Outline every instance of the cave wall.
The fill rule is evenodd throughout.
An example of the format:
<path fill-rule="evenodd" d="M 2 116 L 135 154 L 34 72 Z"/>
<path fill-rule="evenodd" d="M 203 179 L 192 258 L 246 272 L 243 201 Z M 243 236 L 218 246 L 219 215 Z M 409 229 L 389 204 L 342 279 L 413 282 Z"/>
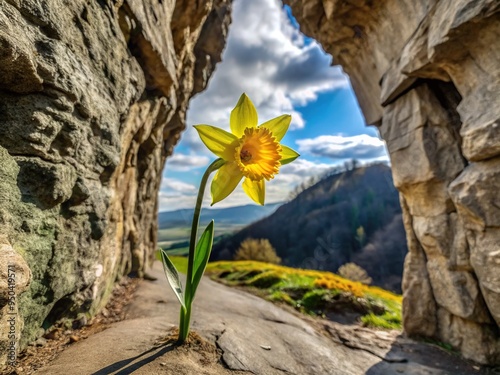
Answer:
<path fill-rule="evenodd" d="M 128 273 L 144 275 L 154 254 L 157 232 L 157 195 L 164 165 L 185 126 L 184 121 L 189 99 L 204 88 L 221 55 L 230 21 L 230 0 L 95 0 L 5 0 L 0 3 L 0 365 L 4 364 L 10 340 L 8 318 L 15 316 L 16 345 L 18 350 L 41 334 L 45 328 L 59 318 L 73 318 L 82 313 L 92 314 L 105 303 L 116 280 Z M 15 290 L 16 303 L 9 304 L 9 290 Z M 8 270 L 15 274 L 15 285 L 8 282 Z"/>
<path fill-rule="evenodd" d="M 404 330 L 410 336 L 430 338 L 449 343 L 466 357 L 482 363 L 500 364 L 500 182 L 500 1 L 489 0 L 287 0 L 304 33 L 317 39 L 349 75 L 367 123 L 377 126 L 389 152 L 395 185 L 399 190 L 409 248 L 404 270 L 403 293 Z"/>

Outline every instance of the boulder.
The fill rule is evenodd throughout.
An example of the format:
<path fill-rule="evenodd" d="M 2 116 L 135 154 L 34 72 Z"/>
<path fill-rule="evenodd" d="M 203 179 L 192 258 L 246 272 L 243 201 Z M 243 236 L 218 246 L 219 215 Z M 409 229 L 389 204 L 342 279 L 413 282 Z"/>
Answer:
<path fill-rule="evenodd" d="M 449 343 L 469 358 L 483 363 L 500 364 L 499 276 L 500 272 L 500 203 L 498 196 L 500 165 L 500 11 L 499 1 L 483 0 L 465 0 L 449 1 L 417 0 L 346 1 L 336 0 L 287 0 L 304 33 L 317 39 L 349 75 L 368 124 L 377 125 L 389 151 L 395 184 L 401 193 L 409 253 L 405 262 L 403 288 L 404 326 L 406 333 L 413 336 L 428 337 Z"/>
<path fill-rule="evenodd" d="M 204 88 L 221 55 L 230 20 L 231 0 L 121 1 L 8 0 L 0 2 L 0 118 L 0 236 L 8 241 L 9 251 L 0 251 L 1 275 L 11 258 L 16 260 L 19 277 L 18 350 L 36 338 L 42 326 L 47 327 L 59 319 L 71 319 L 82 313 L 91 315 L 105 303 L 116 280 L 125 274 L 144 275 L 154 256 L 157 232 L 157 195 L 164 165 L 185 126 L 184 121 L 189 99 Z M 0 316 L 5 316 L 7 305 L 1 304 Z M 4 350 L 0 350 L 0 366 L 5 362 Z M 28 278 L 20 278 L 31 273 L 31 284 L 26 288 Z M 5 333 L 1 331 L 0 343 L 5 344 Z"/>

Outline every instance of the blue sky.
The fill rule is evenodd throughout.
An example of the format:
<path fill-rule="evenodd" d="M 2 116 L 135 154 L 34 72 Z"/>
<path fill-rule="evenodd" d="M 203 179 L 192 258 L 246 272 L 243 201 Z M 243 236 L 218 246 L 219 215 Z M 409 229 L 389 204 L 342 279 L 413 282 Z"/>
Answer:
<path fill-rule="evenodd" d="M 191 125 L 210 124 L 229 130 L 229 115 L 242 92 L 246 92 L 257 108 L 260 123 L 285 113 L 292 114 L 292 123 L 289 131 L 282 142 L 298 151 L 302 156 L 294 162 L 281 168 L 280 173 L 266 185 L 266 203 L 285 201 L 289 193 L 296 185 L 312 176 L 322 174 L 332 167 L 353 158 L 363 162 L 388 161 L 384 142 L 379 138 L 376 128 L 366 126 L 348 79 L 339 66 L 332 66 L 332 58 L 324 52 L 317 42 L 301 34 L 296 23 L 287 7 L 283 8 L 279 0 L 235 0 L 233 4 L 233 17 L 222 62 L 218 64 L 206 90 L 192 99 L 187 116 L 187 128 L 173 154 L 167 161 L 159 194 L 160 212 L 193 207 L 200 179 L 207 166 L 215 157 L 201 142 Z M 213 207 L 226 207 L 253 203 L 244 194 L 240 186 L 229 197 Z M 208 192 L 205 199 L 210 201 Z"/>

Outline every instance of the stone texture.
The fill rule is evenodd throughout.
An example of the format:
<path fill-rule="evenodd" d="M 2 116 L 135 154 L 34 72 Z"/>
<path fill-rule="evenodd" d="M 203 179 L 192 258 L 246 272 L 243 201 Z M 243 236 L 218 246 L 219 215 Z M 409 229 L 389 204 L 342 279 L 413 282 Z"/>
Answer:
<path fill-rule="evenodd" d="M 452 314 L 445 309 L 439 308 L 437 315 L 438 319 L 439 335 L 440 339 L 454 347 L 459 347 L 466 358 L 473 358 L 477 361 L 482 363 L 495 362 L 499 361 L 496 331 L 496 327 L 492 325 L 485 326 L 484 324 L 480 324 L 464 319 Z"/>
<path fill-rule="evenodd" d="M 500 266 L 500 238 L 496 229 L 486 229 L 485 231 L 478 234 L 471 232 L 471 241 L 473 249 L 471 256 L 471 263 L 480 282 L 480 286 L 490 311 L 497 324 L 500 325 L 500 273 L 497 271 Z"/>
<path fill-rule="evenodd" d="M 496 321 L 500 325 L 500 211 L 500 198 L 498 194 L 498 184 L 500 180 L 500 159 L 494 158 L 489 160 L 472 164 L 464 170 L 460 176 L 450 185 L 449 190 L 458 211 L 463 219 L 467 240 L 471 248 L 470 261 L 473 268 L 480 281 L 480 285 L 491 313 Z"/>
<path fill-rule="evenodd" d="M 189 98 L 204 88 L 221 54 L 230 20 L 230 0 L 122 1 L 7 0 L 0 2 L 0 140 L 0 235 L 6 237 L 14 252 L 23 258 L 33 275 L 29 288 L 19 295 L 20 327 L 24 326 L 19 347 L 35 339 L 42 324 L 46 326 L 61 318 L 71 318 L 81 313 L 93 314 L 107 299 L 113 283 L 124 274 L 133 273 L 143 275 L 152 259 L 156 243 L 157 194 L 164 164 L 185 126 L 184 121 Z M 0 264 L 4 264 L 8 253 L 0 251 Z M 0 365 L 6 360 L 2 355 Z"/>
<path fill-rule="evenodd" d="M 409 209 L 404 197 L 400 194 L 400 198 L 403 214 L 403 221 L 406 232 L 409 252 L 405 259 L 402 287 L 403 291 L 403 324 L 406 332 L 411 335 L 422 335 L 428 337 L 432 337 L 436 334 L 437 328 L 437 308 L 426 264 L 427 259 L 424 251 L 415 234 L 412 223 L 412 217 L 409 213 Z"/>
<path fill-rule="evenodd" d="M 500 181 L 500 159 L 495 158 L 490 160 L 471 164 L 450 184 L 449 189 L 450 194 L 460 215 L 465 221 L 466 228 L 474 230 L 481 231 L 487 227 L 500 227 L 500 196 L 498 193 L 498 186 L 497 182 Z"/>
<path fill-rule="evenodd" d="M 15 362 L 22 328 L 24 323 L 19 313 L 18 304 L 19 306 L 18 296 L 28 287 L 31 280 L 31 273 L 29 268 L 22 256 L 17 253 L 12 247 L 5 236 L 0 236 L 0 254 L 3 254 L 0 258 L 0 308 L 3 312 L 0 316 L 0 353 L 6 356 L 8 362 Z"/>
<path fill-rule="evenodd" d="M 350 76 L 361 107 L 368 123 L 377 125 L 389 151 L 395 184 L 401 193 L 409 251 L 405 264 L 403 287 L 404 328 L 409 335 L 429 337 L 450 343 L 467 357 L 483 363 L 500 364 L 500 259 L 500 205 L 498 190 L 500 183 L 500 28 L 500 2 L 492 0 L 468 0 L 446 1 L 424 0 L 343 1 L 339 0 L 287 0 L 304 33 L 317 39 Z"/>
<path fill-rule="evenodd" d="M 438 305 L 445 308 L 454 315 L 467 319 L 481 323 L 490 323 L 491 321 L 487 309 L 485 309 L 484 302 L 478 287 L 477 282 L 472 273 L 465 271 L 458 271 L 450 270 L 448 263 L 448 259 L 444 257 L 433 257 L 428 259 L 427 266 L 434 296 Z"/>

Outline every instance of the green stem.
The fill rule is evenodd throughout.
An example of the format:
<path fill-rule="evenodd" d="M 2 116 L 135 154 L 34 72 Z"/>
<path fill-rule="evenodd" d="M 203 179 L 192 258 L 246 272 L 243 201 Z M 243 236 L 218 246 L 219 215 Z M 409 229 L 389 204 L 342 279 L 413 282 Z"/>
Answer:
<path fill-rule="evenodd" d="M 186 278 L 185 303 L 186 308 L 181 307 L 180 314 L 179 334 L 178 341 L 179 343 L 183 343 L 187 339 L 189 332 L 191 312 L 191 307 L 193 300 L 192 282 L 197 234 L 203 199 L 205 190 L 210 174 L 220 168 L 225 162 L 223 159 L 219 158 L 212 163 L 207 169 L 204 174 L 201 181 L 194 212 L 191 231 L 189 246 L 188 266 Z"/>

